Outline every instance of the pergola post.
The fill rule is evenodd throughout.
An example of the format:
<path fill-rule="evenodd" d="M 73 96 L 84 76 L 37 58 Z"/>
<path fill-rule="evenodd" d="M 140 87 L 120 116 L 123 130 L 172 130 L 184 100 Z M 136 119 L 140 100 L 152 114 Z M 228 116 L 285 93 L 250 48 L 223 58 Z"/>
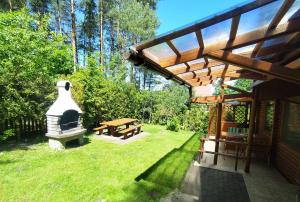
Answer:
<path fill-rule="evenodd" d="M 253 140 L 253 137 L 255 129 L 255 124 L 256 110 L 257 100 L 256 96 L 256 92 L 254 90 L 253 102 L 252 100 L 251 107 L 250 119 L 249 128 L 249 132 L 247 142 L 246 158 L 245 171 L 245 172 L 249 173 L 250 172 L 251 156 L 251 152 Z"/>
<path fill-rule="evenodd" d="M 219 145 L 219 141 L 221 134 L 221 128 L 222 112 L 222 103 L 218 103 L 217 106 L 217 122 L 216 135 L 215 140 L 216 138 L 215 146 L 214 163 L 216 166 L 218 158 Z"/>

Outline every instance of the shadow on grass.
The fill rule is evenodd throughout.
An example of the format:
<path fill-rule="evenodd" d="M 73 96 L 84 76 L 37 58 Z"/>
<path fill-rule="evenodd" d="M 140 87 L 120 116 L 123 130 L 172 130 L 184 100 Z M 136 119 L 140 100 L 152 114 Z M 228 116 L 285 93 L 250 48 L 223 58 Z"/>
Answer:
<path fill-rule="evenodd" d="M 0 152 L 5 151 L 24 150 L 34 150 L 34 148 L 32 146 L 43 143 L 47 143 L 48 142 L 48 138 L 45 136 L 43 135 L 39 135 L 41 136 L 37 136 L 34 138 L 26 139 L 22 139 L 22 140 L 18 142 L 14 141 L 7 141 L 0 144 Z M 84 141 L 82 145 L 79 145 L 82 146 L 83 146 L 90 143 L 91 141 L 89 137 L 89 136 L 93 135 L 91 133 L 87 133 L 85 134 L 84 135 Z M 79 147 L 78 141 L 77 143 L 76 139 L 73 143 L 73 141 L 68 142 L 67 145 L 67 149 L 70 148 Z"/>
<path fill-rule="evenodd" d="M 199 136 L 194 135 L 185 142 L 180 148 L 176 148 L 172 150 L 141 174 L 135 178 L 136 181 L 140 181 L 141 179 L 172 188 L 175 188 L 179 186 L 185 173 L 189 166 L 191 162 L 195 157 L 196 154 L 199 147 Z"/>
<path fill-rule="evenodd" d="M 91 139 L 85 136 L 84 136 L 83 140 L 83 144 L 80 145 L 79 142 L 79 140 L 77 139 L 69 141 L 66 143 L 66 149 L 69 149 L 78 147 L 86 145 L 90 143 L 91 143 Z"/>
<path fill-rule="evenodd" d="M 4 165 L 18 162 L 17 160 L 0 160 L 0 165 Z"/>
<path fill-rule="evenodd" d="M 159 198 L 168 193 L 176 188 L 180 188 L 181 184 L 186 172 L 190 165 L 192 161 L 196 156 L 197 152 L 199 148 L 199 135 L 194 135 L 190 138 L 179 148 L 174 149 L 168 153 L 154 164 L 134 179 L 136 182 L 130 187 L 126 188 L 126 193 L 130 192 L 126 201 L 136 201 L 145 200 L 145 196 L 148 200 L 159 200 Z"/>
<path fill-rule="evenodd" d="M 37 144 L 44 143 L 48 140 L 46 137 L 41 135 L 42 136 L 37 136 L 33 138 L 23 139 L 22 139 L 18 142 L 14 141 L 16 140 L 8 141 L 4 142 L 0 144 L 0 152 L 2 151 L 6 151 L 23 150 L 29 150 L 33 149 L 32 146 Z"/>

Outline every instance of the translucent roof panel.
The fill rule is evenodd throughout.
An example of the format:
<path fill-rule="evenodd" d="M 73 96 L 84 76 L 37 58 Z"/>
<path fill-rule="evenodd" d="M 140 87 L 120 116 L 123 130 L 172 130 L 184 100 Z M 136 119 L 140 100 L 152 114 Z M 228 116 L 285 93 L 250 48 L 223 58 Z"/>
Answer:
<path fill-rule="evenodd" d="M 287 42 L 289 38 L 293 36 L 293 34 L 289 34 L 291 35 L 286 35 L 270 39 L 265 41 L 263 44 L 262 48 L 263 48 L 274 45 L 278 44 L 285 43 Z"/>
<path fill-rule="evenodd" d="M 266 5 L 245 13 L 241 15 L 237 33 L 237 36 L 269 25 L 273 18 L 275 16 L 282 4 L 283 0 L 280 0 L 273 2 Z"/>
<path fill-rule="evenodd" d="M 192 72 L 186 72 L 188 73 L 184 73 L 177 75 L 181 78 L 183 78 L 192 76 L 195 74 Z"/>
<path fill-rule="evenodd" d="M 177 69 L 187 68 L 187 66 L 183 63 L 181 64 L 180 64 L 172 66 L 165 68 L 168 69 L 170 71 L 179 70 Z"/>
<path fill-rule="evenodd" d="M 257 44 L 253 44 L 251 45 L 250 45 L 236 49 L 235 48 L 232 52 L 235 54 L 239 54 L 243 53 L 252 52 L 256 45 Z"/>
<path fill-rule="evenodd" d="M 179 52 L 184 52 L 193 49 L 199 48 L 199 44 L 195 33 L 194 32 L 189 34 L 188 34 L 178 38 L 172 40 L 172 42 Z"/>
<path fill-rule="evenodd" d="M 176 56 L 176 55 L 173 51 L 167 44 L 168 43 L 163 43 L 156 45 L 149 48 L 145 49 L 145 51 L 149 52 L 153 55 L 159 59 L 161 59 L 173 56 L 177 57 Z"/>
<path fill-rule="evenodd" d="M 297 16 L 299 17 L 299 15 L 300 11 L 299 13 L 300 5 L 300 0 L 296 0 L 288 11 L 282 19 L 279 24 L 282 24 L 288 22 L 286 21 L 290 21 L 288 20 Z"/>
<path fill-rule="evenodd" d="M 227 40 L 229 39 L 230 32 L 232 19 L 228 19 L 228 20 L 212 25 L 201 30 L 202 35 L 204 43 L 204 46 L 206 46 L 210 44 L 215 43 L 218 41 Z"/>
<path fill-rule="evenodd" d="M 204 63 L 205 62 L 204 58 L 200 58 L 200 59 L 193 60 L 188 62 L 189 65 L 195 65 L 200 63 Z"/>
<path fill-rule="evenodd" d="M 209 71 L 208 68 L 206 68 L 199 70 L 195 71 L 196 75 L 198 73 L 204 73 Z"/>
<path fill-rule="evenodd" d="M 211 71 L 215 71 L 223 69 L 225 66 L 226 65 L 221 64 L 223 65 L 219 65 L 211 67 Z"/>

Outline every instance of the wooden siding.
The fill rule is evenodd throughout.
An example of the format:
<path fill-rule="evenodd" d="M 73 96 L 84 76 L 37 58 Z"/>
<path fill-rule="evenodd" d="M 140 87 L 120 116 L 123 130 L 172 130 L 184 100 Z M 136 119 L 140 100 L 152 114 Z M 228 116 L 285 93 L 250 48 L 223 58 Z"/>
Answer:
<path fill-rule="evenodd" d="M 257 118 L 257 123 L 258 131 L 262 132 L 265 113 L 264 112 L 265 110 L 264 101 L 269 100 L 274 100 L 275 104 L 273 124 L 272 153 L 272 161 L 280 172 L 292 183 L 300 184 L 300 150 L 297 150 L 286 144 L 281 140 L 282 132 L 281 127 L 282 129 L 283 109 L 283 101 L 286 97 L 299 96 L 300 92 L 299 89 L 300 87 L 294 84 L 278 80 L 274 80 L 272 81 L 263 83 L 257 86 L 260 104 L 259 114 Z"/>
<path fill-rule="evenodd" d="M 277 144 L 276 151 L 276 157 L 275 161 L 277 167 L 280 171 L 287 179 L 293 183 L 295 183 L 300 184 L 300 152 L 297 151 L 293 149 L 289 146 L 281 142 Z"/>

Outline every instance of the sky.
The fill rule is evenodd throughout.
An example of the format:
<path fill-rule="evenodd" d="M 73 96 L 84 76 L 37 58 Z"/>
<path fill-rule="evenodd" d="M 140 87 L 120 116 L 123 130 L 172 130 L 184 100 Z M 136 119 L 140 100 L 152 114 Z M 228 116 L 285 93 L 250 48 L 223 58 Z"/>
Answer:
<path fill-rule="evenodd" d="M 201 19 L 215 14 L 236 6 L 240 4 L 245 2 L 245 0 L 159 0 L 157 7 L 157 15 L 160 22 L 160 27 L 156 30 L 156 34 L 159 35 L 181 27 L 188 24 L 192 23 Z"/>
<path fill-rule="evenodd" d="M 203 18 L 210 16 L 215 15 L 220 12 L 222 12 L 236 6 L 249 1 L 245 0 L 159 0 L 158 3 L 156 13 L 158 17 L 160 24 L 159 28 L 156 31 L 156 35 L 164 34 L 175 29 L 177 29 L 200 20 Z M 210 89 L 213 88 L 212 85 L 208 85 Z M 202 93 L 201 89 L 198 93 Z"/>

